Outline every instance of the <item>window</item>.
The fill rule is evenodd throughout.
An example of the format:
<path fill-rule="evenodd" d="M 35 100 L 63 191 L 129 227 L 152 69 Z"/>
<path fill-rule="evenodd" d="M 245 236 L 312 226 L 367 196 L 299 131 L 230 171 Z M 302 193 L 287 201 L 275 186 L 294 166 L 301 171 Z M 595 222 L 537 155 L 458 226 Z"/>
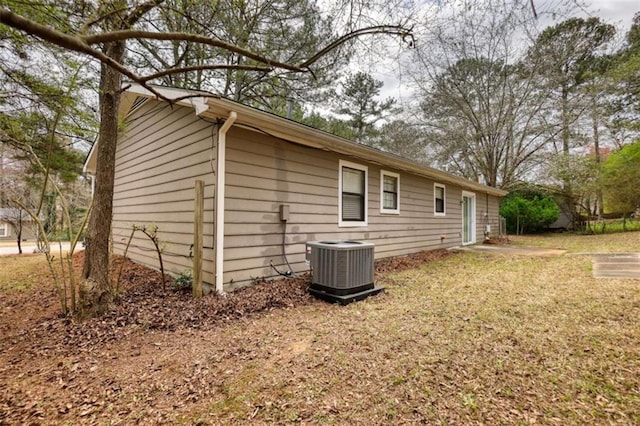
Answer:
<path fill-rule="evenodd" d="M 8 228 L 6 223 L 2 222 L 0 222 L 0 237 L 4 237 L 8 236 Z"/>
<path fill-rule="evenodd" d="M 399 174 L 383 170 L 381 170 L 380 177 L 381 192 L 380 197 L 381 202 L 380 207 L 380 212 L 390 214 L 399 214 L 400 209 L 399 205 L 400 193 L 399 187 L 400 183 L 400 179 Z"/>
<path fill-rule="evenodd" d="M 339 166 L 339 226 L 347 227 L 350 226 L 367 226 L 367 167 L 360 165 L 344 161 L 340 161 Z"/>
<path fill-rule="evenodd" d="M 434 186 L 434 215 L 444 216 L 446 213 L 446 191 L 444 185 L 435 183 Z"/>

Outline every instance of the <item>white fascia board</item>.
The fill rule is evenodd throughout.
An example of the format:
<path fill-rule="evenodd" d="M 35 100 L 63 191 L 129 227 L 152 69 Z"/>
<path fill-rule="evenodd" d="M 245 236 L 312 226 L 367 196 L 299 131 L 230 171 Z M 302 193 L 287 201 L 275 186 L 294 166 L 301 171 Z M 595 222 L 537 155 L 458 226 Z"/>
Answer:
<path fill-rule="evenodd" d="M 154 86 L 155 91 L 164 97 L 172 100 L 192 95 L 194 96 L 180 100 L 175 104 L 194 108 L 196 115 L 202 115 L 209 107 L 206 96 L 195 96 L 199 93 L 183 89 Z M 144 87 L 136 83 L 131 83 L 126 92 L 155 99 L 159 99 L 155 94 Z"/>
<path fill-rule="evenodd" d="M 236 111 L 241 118 L 234 124 L 255 131 L 257 128 L 273 136 L 310 147 L 326 150 L 349 156 L 383 166 L 422 176 L 439 182 L 457 185 L 466 189 L 501 197 L 506 195 L 507 191 L 491 187 L 429 167 L 420 165 L 393 154 L 383 152 L 376 149 L 347 140 L 293 121 L 221 98 L 208 98 L 210 108 L 206 115 L 212 118 L 226 118 L 231 110 Z"/>
<path fill-rule="evenodd" d="M 92 145 L 83 165 L 83 173 L 86 174 L 91 174 L 91 175 L 95 174 L 96 169 L 97 157 L 97 152 L 95 152 L 97 149 L 97 137 Z"/>
<path fill-rule="evenodd" d="M 226 119 L 232 111 L 236 111 L 243 120 L 238 120 L 234 125 L 254 130 L 258 128 L 273 136 L 306 146 L 330 151 L 349 156 L 383 166 L 422 176 L 440 182 L 454 184 L 466 189 L 497 196 L 504 196 L 508 192 L 475 182 L 429 167 L 420 165 L 398 156 L 380 151 L 330 134 L 263 111 L 212 95 L 210 96 L 197 96 L 180 100 L 176 104 L 194 108 L 196 114 L 216 118 Z M 154 90 L 168 99 L 177 99 L 190 95 L 197 95 L 197 92 L 182 89 L 154 86 Z M 142 96 L 156 99 L 156 95 L 137 83 L 131 83 L 125 91 L 125 95 Z M 96 144 L 94 144 L 85 162 L 85 170 L 90 173 L 95 171 L 96 161 Z"/>
<path fill-rule="evenodd" d="M 118 112 L 120 119 L 124 119 L 136 97 L 141 96 L 160 100 L 155 94 L 139 84 L 135 83 L 130 83 L 125 85 L 126 89 L 122 95 L 119 112 Z M 193 108 L 197 116 L 204 115 L 209 108 L 206 96 L 195 96 L 179 100 L 176 104 L 179 105 Z M 177 99 L 191 95 L 195 95 L 198 93 L 182 89 L 153 86 L 155 91 L 169 99 Z M 83 166 L 83 172 L 89 174 L 95 174 L 97 166 L 97 139 L 91 148 Z"/>

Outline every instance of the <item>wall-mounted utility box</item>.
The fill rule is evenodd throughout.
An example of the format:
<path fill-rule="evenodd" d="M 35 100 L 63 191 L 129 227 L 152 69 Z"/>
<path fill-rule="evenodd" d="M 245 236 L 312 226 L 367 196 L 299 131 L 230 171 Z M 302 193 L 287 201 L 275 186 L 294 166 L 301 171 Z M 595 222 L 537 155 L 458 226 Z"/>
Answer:
<path fill-rule="evenodd" d="M 323 299 L 344 304 L 365 298 L 370 295 L 379 293 L 384 288 L 374 286 L 374 243 L 355 241 L 313 241 L 306 244 L 306 255 L 312 269 L 312 283 L 310 289 L 311 293 Z"/>
<path fill-rule="evenodd" d="M 290 207 L 289 205 L 281 204 L 279 208 L 280 216 L 280 220 L 285 222 L 289 220 L 290 212 Z"/>

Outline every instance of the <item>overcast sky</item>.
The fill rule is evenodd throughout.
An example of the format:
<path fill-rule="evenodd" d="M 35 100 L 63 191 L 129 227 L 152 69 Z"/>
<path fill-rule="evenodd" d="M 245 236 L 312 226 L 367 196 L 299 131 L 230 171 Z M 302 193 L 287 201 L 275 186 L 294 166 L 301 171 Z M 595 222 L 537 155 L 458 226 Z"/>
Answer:
<path fill-rule="evenodd" d="M 585 0 L 582 2 L 591 5 L 584 10 L 576 12 L 576 16 L 584 17 L 593 16 L 598 17 L 616 26 L 619 36 L 623 37 L 630 27 L 634 14 L 640 11 L 640 0 Z M 394 59 L 389 58 L 388 62 L 372 72 L 375 78 L 383 81 L 384 85 L 382 89 L 380 98 L 384 99 L 388 97 L 395 97 L 401 104 L 414 97 L 413 92 L 409 87 L 410 84 L 408 76 L 402 75 L 402 70 Z M 544 7 L 545 0 L 535 0 L 540 8 Z M 550 25 L 556 24 L 560 21 L 549 21 Z M 364 66 L 366 72 L 367 65 Z"/>
<path fill-rule="evenodd" d="M 631 24 L 632 18 L 636 12 L 640 11 L 640 2 L 637 0 L 590 0 L 594 12 L 592 14 L 620 27 L 619 30 L 627 31 Z"/>

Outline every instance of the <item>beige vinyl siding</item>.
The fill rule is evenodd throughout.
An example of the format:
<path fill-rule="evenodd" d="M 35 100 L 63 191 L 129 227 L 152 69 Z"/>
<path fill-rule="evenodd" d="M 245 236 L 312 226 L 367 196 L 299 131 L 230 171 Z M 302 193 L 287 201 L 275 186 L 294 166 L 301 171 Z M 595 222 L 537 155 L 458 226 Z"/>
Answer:
<path fill-rule="evenodd" d="M 36 229 L 37 227 L 33 221 L 28 217 L 24 217 L 22 224 L 22 232 L 21 237 L 22 241 L 34 241 L 36 238 Z M 0 235 L 0 241 L 16 241 L 17 237 L 17 231 L 11 223 L 7 221 L 0 221 L 0 223 L 4 223 L 7 235 L 5 236 Z"/>
<path fill-rule="evenodd" d="M 124 135 L 119 138 L 116 159 L 113 223 L 113 243 L 115 252 L 122 254 L 134 224 L 136 226 L 158 226 L 158 239 L 162 247 L 165 271 L 175 274 L 192 269 L 192 261 L 188 258 L 193 240 L 194 192 L 195 180 L 199 179 L 205 181 L 204 245 L 209 248 L 204 251 L 204 281 L 213 283 L 213 210 L 214 178 L 212 170 L 214 128 L 212 124 L 197 117 L 192 108 L 169 106 L 165 103 L 149 100 L 126 119 Z M 159 263 L 152 242 L 140 232 L 136 232 L 127 256 L 139 262 L 158 269 Z"/>
<path fill-rule="evenodd" d="M 499 230 L 499 217 L 500 199 L 493 196 L 488 196 L 485 194 L 477 194 L 477 210 L 478 214 L 477 218 L 478 228 L 478 242 L 481 242 L 485 236 L 484 232 L 488 223 L 491 227 L 491 234 L 496 235 Z"/>
<path fill-rule="evenodd" d="M 229 289 L 248 284 L 253 278 L 275 276 L 270 261 L 282 272 L 287 269 L 282 253 L 282 235 L 284 228 L 279 216 L 279 205 L 284 204 L 290 205 L 290 218 L 287 224 L 285 248 L 289 262 L 295 271 L 306 271 L 308 267 L 305 262 L 305 242 L 315 240 L 345 239 L 364 240 L 375 243 L 376 258 L 409 254 L 420 250 L 444 248 L 460 245 L 462 224 L 461 207 L 462 188 L 447 183 L 446 216 L 434 216 L 433 180 L 344 156 L 287 142 L 253 131 L 233 127 L 229 132 L 227 142 L 227 187 L 225 237 L 225 287 Z M 338 227 L 338 180 L 340 159 L 368 167 L 368 225 L 361 227 Z M 380 168 L 400 174 L 400 214 L 380 213 Z M 476 198 L 476 219 L 482 219 L 480 200 L 486 195 L 477 193 Z M 478 241 L 482 241 L 484 226 L 477 222 Z"/>
<path fill-rule="evenodd" d="M 0 240 L 11 240 L 15 239 L 13 226 L 8 222 L 4 221 L 0 221 L 0 223 L 4 229 L 4 233 L 0 233 Z"/>
<path fill-rule="evenodd" d="M 277 276 L 270 263 L 282 271 L 288 270 L 282 254 L 283 224 L 280 220 L 279 209 L 281 204 L 289 205 L 290 215 L 286 226 L 285 249 L 290 264 L 296 272 L 309 270 L 305 261 L 305 242 L 315 240 L 345 239 L 364 240 L 375 243 L 376 258 L 409 254 L 421 250 L 444 248 L 461 245 L 461 188 L 446 183 L 446 216 L 434 216 L 433 180 L 399 170 L 288 142 L 254 131 L 234 126 L 228 131 L 226 161 L 224 280 L 226 291 L 249 284 L 256 278 Z M 171 108 L 161 102 L 148 101 L 128 118 L 117 149 L 114 204 L 113 242 L 116 253 L 122 253 L 133 225 L 144 226 L 157 225 L 166 271 L 176 274 L 193 268 L 189 255 L 193 238 L 194 183 L 197 178 L 205 181 L 204 282 L 214 283 L 214 175 L 212 171 L 215 126 L 197 117 L 191 108 L 177 107 Z M 339 167 L 340 159 L 367 167 L 368 225 L 361 227 L 338 227 Z M 399 214 L 380 213 L 380 168 L 400 176 Z M 155 268 L 160 267 L 152 243 L 138 231 L 128 254 L 132 259 Z M 480 242 L 484 234 L 485 194 L 476 193 L 477 238 Z M 498 198 L 490 197 L 489 216 L 497 215 Z"/>

